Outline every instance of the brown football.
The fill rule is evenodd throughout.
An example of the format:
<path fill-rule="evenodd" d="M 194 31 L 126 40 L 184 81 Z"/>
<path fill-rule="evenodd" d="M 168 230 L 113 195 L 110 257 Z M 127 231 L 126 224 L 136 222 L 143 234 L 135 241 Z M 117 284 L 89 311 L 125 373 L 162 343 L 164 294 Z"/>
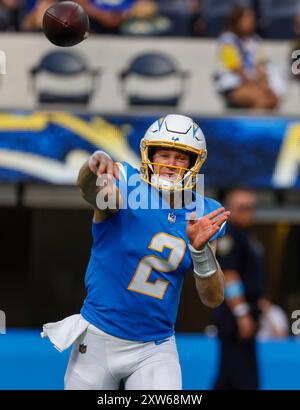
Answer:
<path fill-rule="evenodd" d="M 58 46 L 65 47 L 73 46 L 79 43 L 88 36 L 89 28 L 89 19 L 83 8 L 75 2 L 71 1 L 63 1 L 49 7 L 46 11 L 43 17 L 43 30 L 45 35 L 49 41 Z"/>

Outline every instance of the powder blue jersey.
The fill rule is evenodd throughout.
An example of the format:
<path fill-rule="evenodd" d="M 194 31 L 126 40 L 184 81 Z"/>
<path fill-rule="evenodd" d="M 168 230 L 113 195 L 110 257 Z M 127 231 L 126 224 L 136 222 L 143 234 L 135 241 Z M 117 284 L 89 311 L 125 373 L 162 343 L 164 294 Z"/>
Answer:
<path fill-rule="evenodd" d="M 120 185 L 122 196 L 129 200 L 138 196 L 133 187 L 127 187 L 127 192 L 124 191 L 127 179 L 134 176 L 138 182 L 140 197 L 147 197 L 146 201 L 151 202 L 152 207 L 129 207 L 120 210 L 109 219 L 92 225 L 93 243 L 90 260 L 87 268 L 85 282 L 87 293 L 81 312 L 82 316 L 93 325 L 114 336 L 134 341 L 157 341 L 168 337 L 174 334 L 174 324 L 176 319 L 182 285 L 185 274 L 192 267 L 192 260 L 187 246 L 188 240 L 186 233 L 187 215 L 194 210 L 185 208 L 177 209 L 155 206 L 162 200 L 160 192 L 139 179 L 138 171 L 126 163 L 121 163 L 121 170 L 122 181 Z M 203 214 L 207 214 L 222 206 L 216 201 L 209 198 L 199 198 L 203 205 Z M 213 240 L 224 234 L 224 227 L 211 239 Z M 127 172 L 125 177 L 125 168 Z"/>

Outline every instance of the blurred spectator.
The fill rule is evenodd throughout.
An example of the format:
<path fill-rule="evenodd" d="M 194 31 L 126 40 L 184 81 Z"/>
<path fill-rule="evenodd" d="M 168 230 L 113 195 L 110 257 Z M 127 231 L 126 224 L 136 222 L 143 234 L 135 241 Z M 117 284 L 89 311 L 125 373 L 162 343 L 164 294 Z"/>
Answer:
<path fill-rule="evenodd" d="M 19 29 L 19 18 L 21 9 L 23 5 L 23 0 L 1 0 L 0 3 L 0 31 L 13 30 L 18 31 Z"/>
<path fill-rule="evenodd" d="M 273 109 L 277 107 L 279 103 L 279 98 L 272 86 L 280 83 L 280 79 L 273 66 L 269 65 L 262 56 L 259 44 L 259 38 L 255 33 L 255 17 L 253 9 L 239 5 L 234 7 L 229 17 L 228 24 L 228 30 L 219 37 L 218 60 L 218 70 L 216 74 L 216 81 L 218 90 L 225 99 L 229 107 L 242 108 L 269 109 Z"/>
<path fill-rule="evenodd" d="M 288 337 L 289 333 L 289 321 L 287 316 L 283 309 L 279 306 L 274 304 L 267 298 L 261 298 L 258 303 L 258 305 L 261 311 L 259 326 L 259 330 L 257 334 L 257 337 L 262 340 L 272 339 L 275 338 L 280 339 Z"/>
<path fill-rule="evenodd" d="M 168 35 L 172 27 L 172 21 L 168 17 L 160 15 L 158 6 L 157 1 L 149 0 L 137 0 L 133 5 L 132 9 L 128 12 L 127 17 L 127 21 L 124 22 L 120 30 L 122 34 L 129 35 L 145 35 L 149 36 L 162 35 Z"/>
<path fill-rule="evenodd" d="M 43 17 L 45 12 L 52 4 L 57 3 L 57 0 L 37 0 L 33 1 L 31 0 L 27 5 L 21 27 L 23 31 L 42 31 L 42 25 Z"/>
<path fill-rule="evenodd" d="M 295 40 L 295 48 L 300 50 L 300 8 L 299 10 L 295 17 L 294 22 L 294 30 L 296 39 Z"/>
<path fill-rule="evenodd" d="M 122 24 L 128 17 L 128 12 L 133 6 L 136 0 L 117 0 L 113 1 L 109 0 L 76 0 L 84 8 L 88 15 L 90 19 L 90 26 L 91 32 L 94 32 L 102 34 L 119 34 L 119 31 Z"/>
<path fill-rule="evenodd" d="M 204 34 L 205 24 L 202 17 L 202 6 L 203 0 L 187 0 L 187 7 L 188 7 L 191 14 L 191 35 L 196 36 L 203 36 Z"/>
<path fill-rule="evenodd" d="M 225 302 L 215 310 L 215 323 L 220 341 L 220 365 L 214 388 L 235 390 L 244 389 L 258 389 L 259 385 L 255 339 L 258 329 L 260 313 L 259 302 L 265 293 L 264 250 L 262 246 L 250 232 L 254 222 L 256 202 L 256 196 L 254 192 L 244 189 L 235 189 L 226 198 L 227 208 L 231 213 L 225 236 L 218 240 L 217 258 L 224 273 L 225 287 Z"/>

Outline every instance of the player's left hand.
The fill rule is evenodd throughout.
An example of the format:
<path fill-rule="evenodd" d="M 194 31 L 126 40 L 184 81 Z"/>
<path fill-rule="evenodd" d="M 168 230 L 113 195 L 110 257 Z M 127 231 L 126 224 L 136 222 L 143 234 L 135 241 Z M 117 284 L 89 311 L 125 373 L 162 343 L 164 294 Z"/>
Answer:
<path fill-rule="evenodd" d="M 190 218 L 187 225 L 187 235 L 191 244 L 195 249 L 199 250 L 203 248 L 206 244 L 219 230 L 221 226 L 228 218 L 230 214 L 230 211 L 225 211 L 225 207 L 221 207 L 199 219 L 194 219 L 197 217 L 195 212 L 191 213 Z"/>

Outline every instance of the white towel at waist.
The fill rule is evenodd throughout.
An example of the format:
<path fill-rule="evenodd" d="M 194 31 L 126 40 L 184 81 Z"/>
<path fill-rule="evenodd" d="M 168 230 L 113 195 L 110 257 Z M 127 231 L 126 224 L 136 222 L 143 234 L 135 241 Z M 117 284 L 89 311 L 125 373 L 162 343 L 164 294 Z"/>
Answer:
<path fill-rule="evenodd" d="M 48 337 L 53 344 L 56 349 L 61 352 L 71 346 L 74 342 L 87 328 L 90 324 L 79 314 L 75 314 L 60 321 L 53 323 L 48 323 L 43 326 L 43 332 L 41 332 L 41 338 Z"/>

